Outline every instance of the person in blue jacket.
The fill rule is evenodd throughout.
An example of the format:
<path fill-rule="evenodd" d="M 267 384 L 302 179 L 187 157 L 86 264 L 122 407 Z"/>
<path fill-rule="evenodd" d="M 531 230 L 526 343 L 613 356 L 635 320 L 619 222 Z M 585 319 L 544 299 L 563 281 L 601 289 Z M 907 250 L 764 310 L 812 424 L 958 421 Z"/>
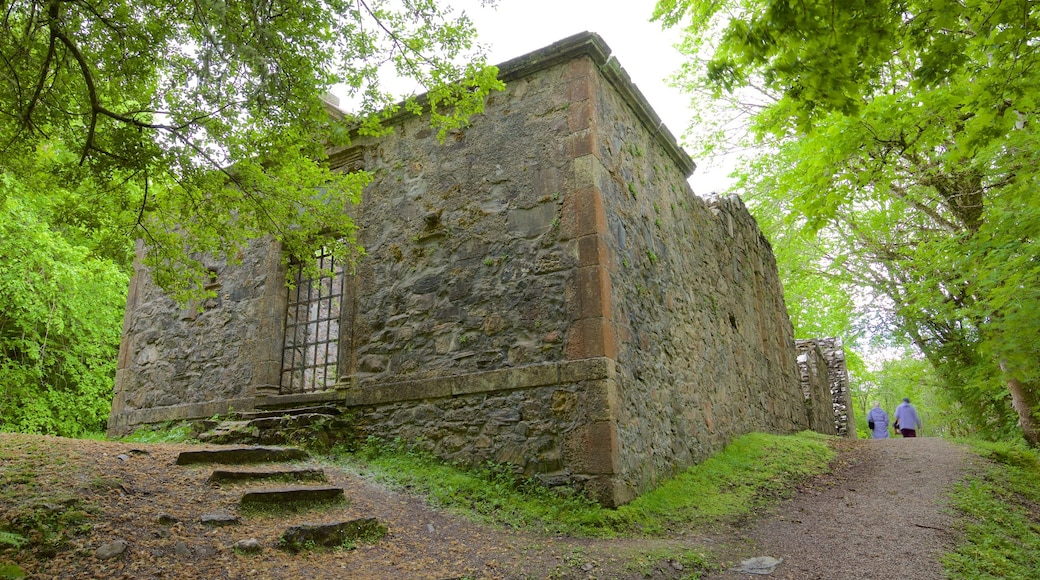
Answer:
<path fill-rule="evenodd" d="M 872 425 L 872 437 L 875 439 L 889 438 L 888 427 L 889 421 L 888 414 L 880 407 L 880 403 L 875 401 L 872 408 L 867 415 L 868 427 Z"/>
<path fill-rule="evenodd" d="M 921 421 L 916 410 L 910 403 L 909 398 L 904 398 L 902 403 L 896 408 L 895 415 L 895 423 L 899 426 L 900 434 L 904 437 L 916 437 L 916 432 L 921 426 Z"/>

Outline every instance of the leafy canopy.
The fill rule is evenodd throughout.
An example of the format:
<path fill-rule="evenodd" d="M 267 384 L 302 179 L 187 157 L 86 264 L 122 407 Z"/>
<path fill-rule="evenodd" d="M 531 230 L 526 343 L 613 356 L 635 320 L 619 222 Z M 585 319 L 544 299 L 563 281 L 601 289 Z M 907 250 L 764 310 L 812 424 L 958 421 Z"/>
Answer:
<path fill-rule="evenodd" d="M 842 295 L 854 297 L 862 328 L 886 332 L 917 346 L 939 372 L 948 390 L 969 409 L 980 426 L 996 417 L 1014 423 L 1013 403 L 1024 434 L 1034 444 L 1040 441 L 1036 426 L 1040 411 L 1040 277 L 1040 204 L 1037 115 L 1040 110 L 1040 6 L 1027 0 L 886 0 L 882 1 L 762 0 L 663 0 L 655 13 L 666 25 L 683 26 L 687 34 L 681 49 L 691 57 L 678 80 L 705 111 L 717 106 L 711 96 L 736 105 L 732 111 L 752 129 L 744 145 L 757 144 L 765 151 L 743 174 L 740 186 L 757 213 L 777 212 L 783 219 L 766 218 L 770 234 L 809 251 L 793 258 L 792 271 L 815 272 L 816 284 L 840 302 Z M 707 133 L 717 144 L 727 137 L 727 127 L 720 124 Z M 808 308 L 828 303 L 815 298 Z"/>
<path fill-rule="evenodd" d="M 354 225 L 343 210 L 356 200 L 368 178 L 363 174 L 332 173 L 322 163 L 327 145 L 345 145 L 351 125 L 366 131 L 378 130 L 378 120 L 394 111 L 394 97 L 382 84 L 387 73 L 413 82 L 418 89 L 427 90 L 442 136 L 482 109 L 485 95 L 500 87 L 494 67 L 484 66 L 481 50 L 473 45 L 474 28 L 468 19 L 431 0 L 204 0 L 172 3 L 153 0 L 11 0 L 0 15 L 0 158 L 0 173 L 30 182 L 37 174 L 58 174 L 80 203 L 105 214 L 113 235 L 147 240 L 148 261 L 158 282 L 182 301 L 200 288 L 208 275 L 195 258 L 205 253 L 229 258 L 248 239 L 272 233 L 289 255 L 306 256 L 324 244 L 343 256 L 352 250 Z M 339 83 L 352 98 L 350 113 L 332 115 L 320 96 Z"/>

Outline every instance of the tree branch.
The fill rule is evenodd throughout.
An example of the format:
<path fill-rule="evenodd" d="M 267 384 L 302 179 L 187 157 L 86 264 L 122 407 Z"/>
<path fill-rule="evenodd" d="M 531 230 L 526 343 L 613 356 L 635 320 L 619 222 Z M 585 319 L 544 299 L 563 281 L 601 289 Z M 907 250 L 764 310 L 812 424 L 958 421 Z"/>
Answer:
<path fill-rule="evenodd" d="M 48 9 L 48 24 L 50 32 L 48 44 L 48 50 L 41 68 L 40 77 L 38 81 L 33 95 L 28 104 L 24 115 L 23 122 L 30 132 L 32 132 L 32 115 L 42 92 L 50 67 L 55 51 L 55 47 L 58 31 L 57 23 L 59 15 L 58 7 L 58 0 L 51 0 Z"/>

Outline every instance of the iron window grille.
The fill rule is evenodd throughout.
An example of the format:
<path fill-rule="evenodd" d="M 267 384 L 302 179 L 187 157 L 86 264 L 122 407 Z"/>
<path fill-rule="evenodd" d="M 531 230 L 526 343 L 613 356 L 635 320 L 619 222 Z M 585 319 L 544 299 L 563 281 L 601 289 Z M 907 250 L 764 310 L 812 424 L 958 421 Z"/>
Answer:
<path fill-rule="evenodd" d="M 304 263 L 295 266 L 295 287 L 288 290 L 280 391 L 283 395 L 321 391 L 332 387 L 336 383 L 339 354 L 340 317 L 344 292 L 344 269 L 324 247 L 315 256 L 320 274 L 316 277 L 306 277 Z"/>

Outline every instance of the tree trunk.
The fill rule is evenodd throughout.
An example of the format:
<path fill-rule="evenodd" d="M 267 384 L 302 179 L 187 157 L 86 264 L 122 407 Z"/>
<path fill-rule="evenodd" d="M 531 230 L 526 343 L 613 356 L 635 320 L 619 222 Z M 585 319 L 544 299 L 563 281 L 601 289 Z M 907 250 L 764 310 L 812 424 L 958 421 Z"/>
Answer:
<path fill-rule="evenodd" d="M 1040 425 L 1034 415 L 1034 411 L 1037 407 L 1036 389 L 1032 385 L 1024 384 L 1015 378 L 1008 378 L 1007 384 L 1011 397 L 1013 407 L 1019 415 L 1019 426 L 1028 445 L 1032 448 L 1040 448 Z M 1006 368 L 1005 364 L 1001 361 L 1002 370 Z"/>

